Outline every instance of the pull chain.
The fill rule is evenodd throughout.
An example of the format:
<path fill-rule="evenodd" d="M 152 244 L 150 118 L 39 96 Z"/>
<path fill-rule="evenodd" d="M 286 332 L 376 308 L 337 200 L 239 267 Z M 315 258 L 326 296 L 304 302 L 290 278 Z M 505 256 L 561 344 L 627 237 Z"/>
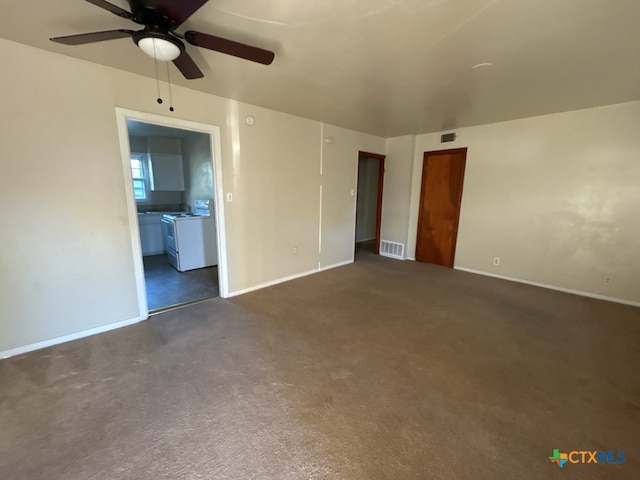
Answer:
<path fill-rule="evenodd" d="M 163 102 L 162 98 L 160 96 L 160 88 L 158 71 L 157 58 L 155 44 L 155 39 L 152 40 L 154 51 L 154 58 L 155 68 L 157 87 L 157 92 L 158 96 L 157 101 L 158 104 L 162 104 Z"/>
<path fill-rule="evenodd" d="M 170 75 L 169 62 L 166 62 L 167 68 L 167 78 L 169 91 L 170 103 L 169 111 L 173 112 L 174 111 L 174 107 L 172 105 L 172 99 L 171 86 Z"/>

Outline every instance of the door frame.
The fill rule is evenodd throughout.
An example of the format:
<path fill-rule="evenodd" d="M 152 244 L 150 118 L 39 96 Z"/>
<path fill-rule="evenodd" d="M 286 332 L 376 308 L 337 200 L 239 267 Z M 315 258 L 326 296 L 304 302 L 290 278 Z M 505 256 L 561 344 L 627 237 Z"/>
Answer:
<path fill-rule="evenodd" d="M 129 119 L 162 126 L 209 134 L 214 182 L 214 208 L 218 245 L 218 268 L 219 290 L 220 297 L 225 298 L 229 296 L 228 268 L 224 195 L 222 172 L 221 141 L 220 127 L 201 123 L 116 107 L 115 109 L 122 161 L 129 227 L 140 318 L 144 319 L 149 317 L 139 228 L 137 218 L 137 206 L 134 198 L 130 162 L 130 148 L 126 121 Z"/>
<path fill-rule="evenodd" d="M 456 154 L 461 153 L 464 157 L 464 161 L 461 176 L 461 185 L 458 194 L 457 202 L 458 206 L 458 212 L 454 228 L 453 243 L 452 245 L 451 256 L 449 260 L 450 266 L 445 266 L 448 268 L 454 268 L 460 214 L 462 205 L 462 197 L 464 186 L 464 178 L 466 167 L 466 163 L 468 148 L 465 147 L 450 149 L 436 150 L 424 152 L 423 156 L 421 178 L 421 183 L 419 199 L 418 216 L 416 238 L 416 252 L 413 256 L 417 257 L 417 251 L 420 233 L 420 226 L 422 221 L 423 213 L 422 202 L 424 193 L 427 159 L 429 155 L 442 154 Z"/>
<path fill-rule="evenodd" d="M 371 153 L 372 152 L 358 151 L 358 163 L 356 189 L 356 205 L 355 214 L 356 218 L 355 222 L 354 243 L 354 251 L 355 249 L 357 230 L 357 217 L 359 197 L 358 192 L 360 181 L 360 161 L 369 158 L 379 161 L 378 185 L 377 194 L 376 219 L 374 253 L 379 255 L 382 209 L 384 176 L 384 167 L 386 155 Z"/>

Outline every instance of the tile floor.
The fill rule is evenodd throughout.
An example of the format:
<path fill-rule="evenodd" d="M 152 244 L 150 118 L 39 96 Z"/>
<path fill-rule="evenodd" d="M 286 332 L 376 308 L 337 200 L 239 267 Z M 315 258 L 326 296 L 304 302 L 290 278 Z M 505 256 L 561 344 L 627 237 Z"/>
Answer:
<path fill-rule="evenodd" d="M 184 272 L 179 272 L 169 265 L 165 254 L 143 257 L 148 306 L 150 312 L 198 300 L 219 296 L 218 272 L 217 267 L 210 267 Z"/>

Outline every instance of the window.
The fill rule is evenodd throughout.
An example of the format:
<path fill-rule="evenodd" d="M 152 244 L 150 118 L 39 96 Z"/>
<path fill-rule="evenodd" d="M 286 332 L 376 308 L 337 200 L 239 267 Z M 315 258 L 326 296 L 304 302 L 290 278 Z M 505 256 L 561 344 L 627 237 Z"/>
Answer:
<path fill-rule="evenodd" d="M 134 198 L 138 201 L 144 201 L 149 199 L 149 191 L 147 185 L 148 183 L 145 174 L 145 168 L 144 155 L 138 154 L 131 154 L 130 160 L 133 184 Z"/>

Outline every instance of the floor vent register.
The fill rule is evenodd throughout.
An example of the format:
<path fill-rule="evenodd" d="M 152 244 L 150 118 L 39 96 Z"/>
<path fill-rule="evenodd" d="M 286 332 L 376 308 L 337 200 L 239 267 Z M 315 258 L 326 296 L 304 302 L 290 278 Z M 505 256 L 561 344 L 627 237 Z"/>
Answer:
<path fill-rule="evenodd" d="M 404 244 L 385 240 L 381 240 L 379 253 L 383 256 L 404 260 Z"/>

